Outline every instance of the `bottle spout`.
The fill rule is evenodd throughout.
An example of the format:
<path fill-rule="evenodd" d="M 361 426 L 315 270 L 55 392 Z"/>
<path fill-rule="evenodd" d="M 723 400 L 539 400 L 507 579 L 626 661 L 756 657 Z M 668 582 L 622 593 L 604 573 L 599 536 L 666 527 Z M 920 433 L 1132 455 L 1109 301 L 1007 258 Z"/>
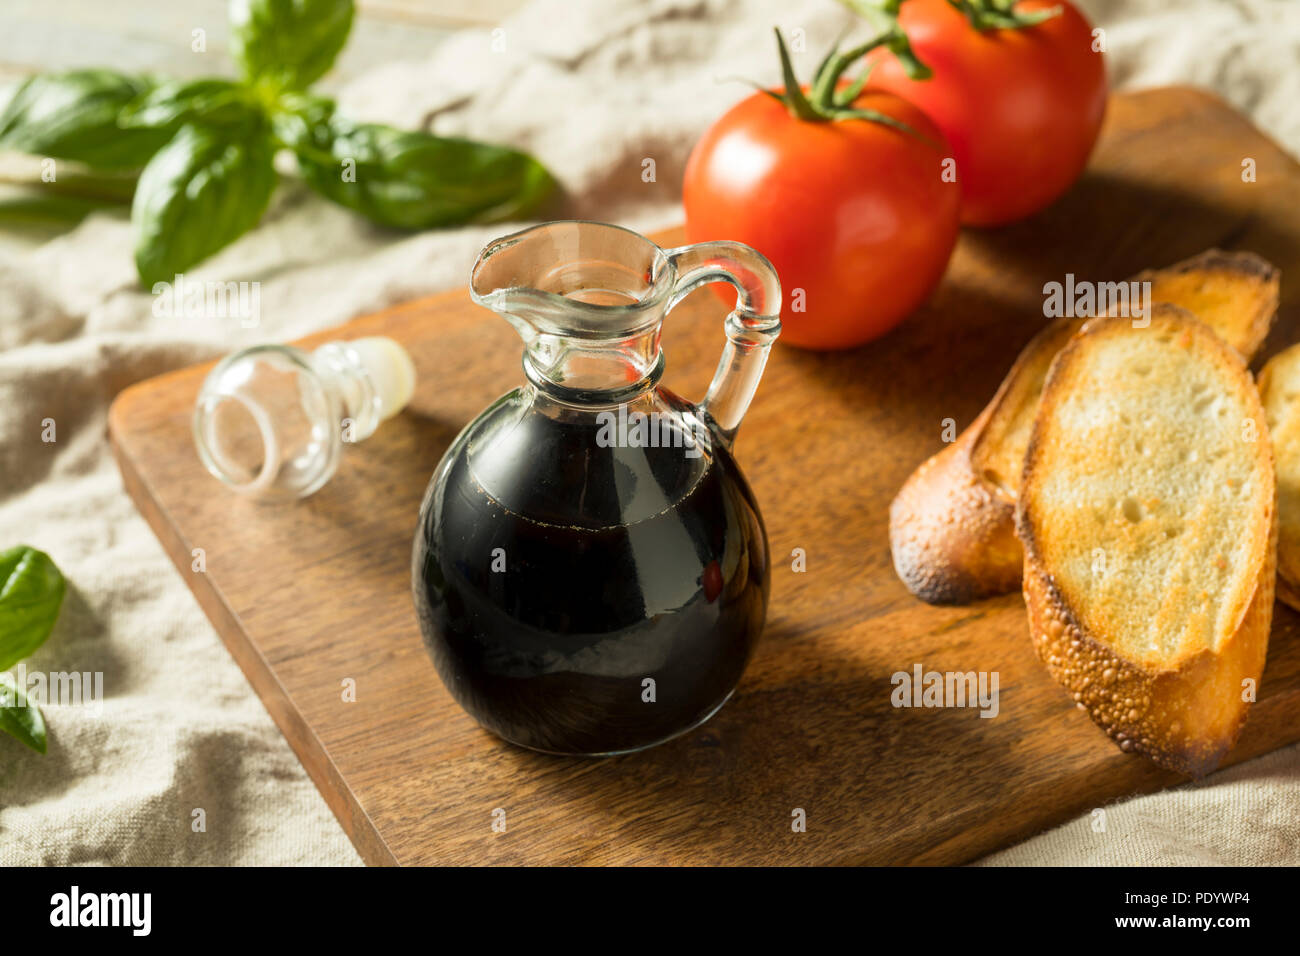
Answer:
<path fill-rule="evenodd" d="M 659 329 L 672 292 L 673 268 L 661 249 L 647 239 L 622 227 L 582 221 L 563 221 L 544 224 L 498 239 L 482 251 L 471 273 L 470 291 L 475 302 L 500 314 L 517 330 L 526 345 L 525 367 L 534 383 L 584 391 L 625 388 L 651 373 L 659 357 Z"/>

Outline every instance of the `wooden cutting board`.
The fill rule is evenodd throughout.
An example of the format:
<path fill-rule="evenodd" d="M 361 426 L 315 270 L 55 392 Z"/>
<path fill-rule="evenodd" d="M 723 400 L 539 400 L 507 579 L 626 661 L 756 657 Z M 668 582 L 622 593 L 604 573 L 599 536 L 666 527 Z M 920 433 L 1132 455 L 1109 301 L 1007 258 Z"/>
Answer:
<path fill-rule="evenodd" d="M 963 235 L 945 281 L 930 304 L 889 337 L 857 351 L 816 355 L 778 345 L 738 442 L 738 455 L 765 513 L 774 566 L 769 620 L 761 646 L 732 701 L 704 727 L 648 753 L 604 760 L 547 757 L 511 747 L 478 728 L 446 694 L 421 646 L 409 592 L 409 550 L 424 484 L 456 432 L 499 394 L 521 382 L 520 344 L 506 323 L 456 291 L 367 316 L 304 343 L 385 333 L 407 344 L 422 376 L 411 408 L 348 454 L 327 488 L 299 504 L 264 505 L 231 495 L 203 471 L 191 445 L 189 412 L 206 367 L 183 370 L 129 388 L 114 402 L 109 429 L 127 488 L 366 861 L 376 864 L 489 863 L 700 864 L 961 862 L 969 860 L 1127 794 L 1164 788 L 1180 779 L 1116 749 L 1046 674 L 1032 652 L 1019 594 L 960 608 L 934 608 L 913 600 L 892 571 L 887 534 L 887 504 L 912 468 L 939 448 L 943 418 L 965 427 L 988 399 L 1019 349 L 1043 323 L 1041 288 L 1050 279 L 1114 280 L 1215 247 L 1255 250 L 1282 267 L 1284 305 L 1266 354 L 1300 337 L 1300 166 L 1220 100 L 1187 88 L 1116 95 L 1090 171 L 1066 198 L 1028 223 Z M 1246 759 L 1300 738 L 1300 616 L 1279 605 L 1262 692 L 1231 761 Z M 668 319 L 666 384 L 687 396 L 701 396 L 722 347 L 722 308 L 709 293 L 696 293 Z M 924 670 L 999 672 L 1000 713 L 984 720 L 975 709 L 894 709 L 891 674 Z M 191 571 L 193 548 L 205 549 L 206 572 Z M 342 682 L 356 680 L 356 702 L 342 702 Z M 791 568 L 794 548 L 807 552 L 805 573 Z M 806 812 L 806 833 L 791 828 L 797 808 Z M 1254 160 L 1257 182 L 1242 182 L 1246 159 Z M 505 810 L 505 833 L 492 829 L 496 809 Z M 1098 840 L 1125 838 L 1114 823 Z"/>

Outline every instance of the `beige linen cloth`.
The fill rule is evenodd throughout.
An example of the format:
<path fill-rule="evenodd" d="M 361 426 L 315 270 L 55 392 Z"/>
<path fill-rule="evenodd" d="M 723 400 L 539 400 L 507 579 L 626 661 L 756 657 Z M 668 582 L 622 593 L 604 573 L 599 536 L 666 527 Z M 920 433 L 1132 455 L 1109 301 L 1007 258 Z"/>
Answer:
<path fill-rule="evenodd" d="M 356 853 L 125 493 L 105 440 L 105 415 L 115 393 L 132 382 L 257 341 L 289 339 L 416 296 L 463 284 L 477 249 L 508 227 L 493 226 L 407 236 L 377 229 L 295 185 L 284 186 L 259 229 L 187 275 L 190 279 L 261 282 L 261 324 L 250 331 L 236 321 L 154 318 L 151 297 L 135 284 L 126 218 L 98 214 L 65 235 L 25 246 L 6 237 L 0 267 L 0 548 L 23 542 L 50 552 L 72 583 L 61 618 L 48 644 L 26 663 L 32 670 L 103 672 L 103 708 L 48 705 L 49 753 L 42 757 L 0 737 L 0 862 L 7 864 L 357 863 Z M 562 180 L 567 198 L 553 214 L 610 220 L 647 230 L 680 220 L 678 188 L 689 146 L 710 121 L 749 90 L 729 77 L 777 80 L 771 26 L 806 32 L 806 52 L 797 55 L 805 74 L 847 18 L 833 0 L 539 0 L 496 28 L 458 33 L 421 63 L 391 64 L 349 87 L 341 107 L 355 117 L 514 144 L 537 154 Z M 1292 151 L 1300 154 L 1300 24 L 1289 0 L 1084 0 L 1090 19 L 1106 29 L 1112 79 L 1119 88 L 1188 81 L 1215 88 Z M 990 858 L 994 863 L 1300 863 L 1300 749 L 1292 748 L 1216 775 L 1202 784 L 1111 806 L 1104 835 L 1083 819 Z M 41 441 L 46 418 L 56 421 L 56 442 Z M 641 178 L 646 158 L 656 160 L 655 182 Z M 202 808 L 207 828 L 194 832 L 195 810 Z"/>

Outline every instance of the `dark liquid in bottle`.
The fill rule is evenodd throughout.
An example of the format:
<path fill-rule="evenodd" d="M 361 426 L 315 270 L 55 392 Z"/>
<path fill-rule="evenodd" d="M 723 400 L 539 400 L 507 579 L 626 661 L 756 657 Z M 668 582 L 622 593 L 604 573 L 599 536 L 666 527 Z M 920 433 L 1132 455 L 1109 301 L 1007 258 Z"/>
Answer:
<path fill-rule="evenodd" d="M 425 643 L 444 682 L 458 702 L 484 726 L 514 743 L 553 753 L 605 754 L 637 749 L 668 739 L 708 718 L 729 697 L 752 654 L 762 628 L 768 592 L 767 541 L 750 491 L 727 451 L 714 447 L 691 459 L 682 447 L 636 448 L 593 446 L 591 430 L 531 414 L 513 425 L 510 440 L 493 456 L 521 455 L 499 501 L 482 473 L 511 474 L 499 459 L 472 468 L 464 439 L 453 446 L 427 492 L 413 554 L 415 601 Z"/>

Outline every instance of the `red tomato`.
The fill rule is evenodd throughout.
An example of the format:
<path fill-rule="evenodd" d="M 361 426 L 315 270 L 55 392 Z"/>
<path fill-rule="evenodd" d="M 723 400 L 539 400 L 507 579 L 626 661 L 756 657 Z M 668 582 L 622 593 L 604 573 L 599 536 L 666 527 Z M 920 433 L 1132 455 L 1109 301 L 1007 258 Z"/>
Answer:
<path fill-rule="evenodd" d="M 934 71 L 931 79 L 911 81 L 891 53 L 874 51 L 871 85 L 888 89 L 921 107 L 942 129 L 951 143 L 963 191 L 962 222 L 986 227 L 1006 223 L 1031 215 L 1059 197 L 1080 175 L 1097 138 L 1106 105 L 1107 87 L 1102 53 L 1094 51 L 1091 24 L 1065 0 L 1023 0 L 1013 8 L 1019 13 L 1060 6 L 1063 12 L 1032 27 L 978 31 L 945 0 L 905 0 L 898 19 L 916 54 Z"/>
<path fill-rule="evenodd" d="M 887 332 L 924 302 L 943 274 L 959 230 L 960 185 L 943 176 L 942 160 L 952 154 L 939 129 L 915 106 L 891 94 L 869 90 L 854 100 L 854 107 L 879 111 L 904 123 L 921 136 L 866 119 L 800 120 L 767 95 L 756 93 L 729 110 L 703 136 L 688 160 L 683 189 L 688 241 L 729 239 L 747 243 L 768 257 L 778 271 L 783 288 L 782 341 L 805 348 L 840 349 L 861 345 Z"/>

